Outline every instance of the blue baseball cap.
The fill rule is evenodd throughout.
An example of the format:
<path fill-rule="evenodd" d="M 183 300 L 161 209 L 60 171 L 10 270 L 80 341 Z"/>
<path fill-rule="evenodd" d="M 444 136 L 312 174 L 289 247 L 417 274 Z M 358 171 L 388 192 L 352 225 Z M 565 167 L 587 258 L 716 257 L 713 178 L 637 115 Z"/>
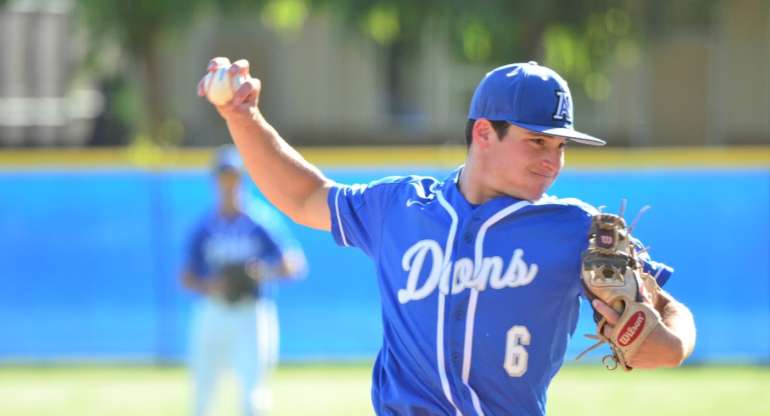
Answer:
<path fill-rule="evenodd" d="M 468 115 L 469 120 L 482 118 L 494 121 L 506 121 L 528 130 L 561 137 L 578 143 L 597 146 L 605 145 L 607 141 L 574 130 L 573 109 L 571 94 L 566 81 L 553 70 L 532 62 L 511 64 L 499 67 L 487 73 L 476 89 L 472 98 Z"/>
<path fill-rule="evenodd" d="M 236 148 L 231 145 L 226 145 L 218 148 L 213 158 L 212 169 L 215 173 L 220 173 L 224 171 L 232 171 L 236 173 L 241 173 L 243 166 L 242 160 Z"/>

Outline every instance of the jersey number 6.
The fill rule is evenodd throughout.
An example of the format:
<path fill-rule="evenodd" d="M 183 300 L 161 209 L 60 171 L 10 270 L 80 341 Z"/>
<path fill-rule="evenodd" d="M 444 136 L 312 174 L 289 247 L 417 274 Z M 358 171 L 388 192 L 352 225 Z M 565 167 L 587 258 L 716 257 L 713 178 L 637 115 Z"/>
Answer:
<path fill-rule="evenodd" d="M 531 336 L 529 331 L 526 326 L 515 325 L 508 330 L 506 340 L 506 350 L 505 354 L 504 367 L 509 376 L 514 377 L 520 377 L 526 373 L 528 362 L 528 353 L 525 347 L 530 344 Z"/>

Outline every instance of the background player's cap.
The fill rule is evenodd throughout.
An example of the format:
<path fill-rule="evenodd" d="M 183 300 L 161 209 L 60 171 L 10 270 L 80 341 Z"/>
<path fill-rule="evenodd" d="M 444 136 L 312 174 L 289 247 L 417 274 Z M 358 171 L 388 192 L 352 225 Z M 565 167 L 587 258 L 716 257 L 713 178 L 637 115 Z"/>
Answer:
<path fill-rule="evenodd" d="M 469 110 L 468 119 L 483 118 L 494 121 L 506 121 L 529 130 L 561 137 L 579 143 L 598 146 L 607 144 L 604 140 L 573 130 L 573 106 L 570 90 L 565 80 L 551 69 L 531 61 L 527 63 L 511 64 L 499 67 L 489 72 L 480 83 L 474 93 Z"/>
<path fill-rule="evenodd" d="M 220 173 L 226 171 L 232 171 L 240 174 L 243 168 L 243 163 L 241 158 L 235 147 L 231 145 L 227 145 L 218 148 L 214 156 L 212 170 L 216 173 Z"/>

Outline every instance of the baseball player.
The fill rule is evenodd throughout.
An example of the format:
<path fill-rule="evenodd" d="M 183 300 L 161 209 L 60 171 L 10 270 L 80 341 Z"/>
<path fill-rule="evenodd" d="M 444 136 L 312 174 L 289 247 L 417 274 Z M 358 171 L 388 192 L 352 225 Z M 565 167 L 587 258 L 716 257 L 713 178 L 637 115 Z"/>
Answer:
<path fill-rule="evenodd" d="M 241 200 L 241 162 L 236 150 L 231 145 L 218 151 L 213 164 L 218 193 L 218 204 L 213 211 L 204 216 L 192 234 L 187 256 L 187 264 L 181 278 L 185 287 L 203 296 L 195 310 L 192 325 L 190 360 L 194 386 L 194 415 L 204 415 L 209 410 L 219 377 L 222 371 L 228 368 L 233 370 L 239 382 L 243 396 L 242 407 L 244 415 L 261 414 L 270 404 L 270 395 L 265 384 L 268 373 L 274 365 L 278 332 L 275 304 L 266 294 L 268 279 L 275 277 L 296 277 L 302 272 L 304 261 L 301 252 L 285 250 L 276 243 L 276 238 L 254 219 L 246 205 Z"/>
<path fill-rule="evenodd" d="M 382 304 L 384 339 L 372 373 L 372 402 L 377 415 L 544 415 L 548 384 L 564 362 L 567 344 L 574 332 L 583 289 L 581 283 L 582 252 L 586 250 L 596 209 L 578 200 L 556 198 L 545 194 L 563 167 L 566 144 L 604 145 L 605 141 L 574 130 L 572 98 L 566 82 L 551 69 L 531 62 L 503 66 L 490 71 L 478 85 L 471 102 L 466 131 L 468 151 L 465 163 L 443 179 L 418 176 L 389 177 L 364 185 L 343 185 L 331 181 L 290 147 L 259 111 L 260 81 L 252 77 L 238 89 L 231 103 L 216 108 L 223 117 L 255 183 L 275 206 L 301 225 L 330 231 L 338 245 L 361 248 L 375 263 Z M 691 352 L 695 341 L 694 321 L 688 309 L 662 290 L 658 297 L 640 299 L 659 315 L 661 322 L 626 363 L 633 368 L 677 367 Z M 602 315 L 601 336 L 610 339 L 620 318 L 619 312 L 598 299 L 591 304 Z M 664 284 L 672 269 L 641 254 L 643 270 Z M 232 74 L 248 75 L 249 63 L 242 59 L 231 66 Z M 212 59 L 208 71 L 231 64 L 225 57 Z M 639 319 L 634 326 L 624 325 L 626 332 L 639 330 Z M 198 93 L 206 95 L 201 82 Z M 625 341 L 637 339 L 626 334 Z"/>

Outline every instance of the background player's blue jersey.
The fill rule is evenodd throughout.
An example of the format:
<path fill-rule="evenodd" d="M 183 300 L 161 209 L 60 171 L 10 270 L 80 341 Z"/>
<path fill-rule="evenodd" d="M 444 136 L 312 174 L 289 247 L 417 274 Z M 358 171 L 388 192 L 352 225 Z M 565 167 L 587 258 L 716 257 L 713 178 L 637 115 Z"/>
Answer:
<path fill-rule="evenodd" d="M 478 206 L 471 205 L 458 190 L 459 169 L 444 181 L 416 176 L 386 178 L 368 185 L 336 186 L 329 194 L 333 236 L 339 245 L 359 247 L 375 261 L 381 293 L 384 339 L 373 373 L 372 401 L 378 415 L 544 415 L 547 386 L 564 361 L 567 343 L 575 329 L 579 312 L 581 252 L 587 247 L 589 227 L 594 208 L 578 200 L 544 197 L 534 203 L 503 195 Z M 649 260 L 645 267 L 663 283 L 672 270 Z"/>
<path fill-rule="evenodd" d="M 248 214 L 241 212 L 235 217 L 225 217 L 216 210 L 205 215 L 193 234 L 188 251 L 188 266 L 193 273 L 202 278 L 213 278 L 221 267 L 227 264 L 242 263 L 249 261 L 262 261 L 272 266 L 278 266 L 282 255 L 281 250 L 273 237 Z M 255 294 L 259 293 L 257 287 Z"/>

